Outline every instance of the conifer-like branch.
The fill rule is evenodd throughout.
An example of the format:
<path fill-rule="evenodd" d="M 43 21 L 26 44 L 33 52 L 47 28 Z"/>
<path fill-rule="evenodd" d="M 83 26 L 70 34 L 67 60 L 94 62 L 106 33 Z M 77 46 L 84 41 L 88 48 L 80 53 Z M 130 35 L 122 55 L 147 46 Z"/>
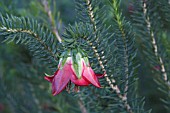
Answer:
<path fill-rule="evenodd" d="M 128 48 L 126 40 L 126 35 L 124 30 L 123 25 L 121 18 L 123 18 L 119 15 L 121 15 L 118 9 L 118 5 L 117 7 L 118 3 L 114 0 L 113 1 L 113 6 L 115 13 L 114 11 L 115 15 L 115 19 L 117 23 L 122 36 L 124 47 L 124 56 L 125 60 L 124 64 L 125 68 L 125 83 L 124 94 L 124 98 L 127 98 L 127 94 L 128 90 L 129 81 L 128 78 L 129 80 L 129 75 L 128 62 L 129 64 L 128 57 Z"/>
<path fill-rule="evenodd" d="M 32 36 L 39 42 L 40 42 L 40 45 L 41 43 L 44 47 L 44 49 L 48 51 L 53 58 L 57 61 L 58 59 L 52 51 L 52 50 L 49 46 L 48 48 L 48 44 L 47 46 L 43 41 L 42 39 L 41 41 L 41 39 L 37 34 L 30 30 L 16 29 L 9 28 L 3 27 L 1 27 L 1 30 L 4 30 L 8 32 L 13 34 L 14 33 L 25 33 Z"/>
<path fill-rule="evenodd" d="M 129 80 L 128 82 L 129 77 L 128 64 L 129 63 L 127 59 L 126 61 L 127 61 L 125 65 L 126 67 L 125 71 L 126 75 L 125 79 L 126 83 L 125 84 L 124 95 L 122 95 L 122 91 L 121 93 L 119 86 L 116 83 L 116 81 L 112 76 L 110 80 L 110 77 L 111 75 L 108 76 L 108 73 L 106 67 L 108 67 L 107 63 L 106 65 L 107 59 L 104 53 L 105 53 L 104 47 L 101 47 L 101 46 L 104 42 L 105 44 L 108 43 L 102 40 L 105 38 L 107 38 L 104 40 L 109 40 L 109 38 L 108 36 L 102 37 L 102 35 L 106 35 L 104 33 L 108 31 L 106 29 L 106 31 L 104 30 L 105 28 L 103 24 L 104 24 L 104 20 L 101 16 L 101 18 L 99 18 L 98 11 L 96 11 L 96 9 L 94 13 L 94 8 L 93 5 L 97 5 L 95 3 L 98 1 L 87 0 L 83 1 L 79 0 L 76 0 L 79 2 L 77 3 L 78 9 L 77 7 L 78 14 L 82 14 L 80 16 L 80 20 L 84 22 L 86 22 L 86 21 L 93 26 L 93 31 L 94 37 L 90 40 L 88 40 L 89 36 L 88 38 L 87 35 L 83 37 L 87 44 L 91 46 L 94 53 L 103 72 L 105 72 L 105 78 L 108 84 L 113 91 L 115 91 L 119 99 L 120 98 L 124 104 L 123 105 L 128 112 L 132 113 L 131 107 L 130 106 L 127 101 L 127 95 Z M 106 15 L 101 10 L 102 14 L 103 14 L 102 16 Z M 125 35 L 124 31 L 122 29 L 122 33 Z M 125 58 L 129 59 L 128 58 L 125 53 Z M 124 51 L 127 52 L 128 50 L 127 51 L 126 47 Z M 99 9 L 100 11 L 100 7 L 96 7 Z M 85 5 L 80 5 L 82 4 L 87 4 Z M 106 58 L 104 61 L 103 58 Z M 100 3 L 101 2 L 97 3 L 100 4 Z M 84 8 L 84 10 L 81 9 Z M 90 21 L 90 22 L 88 21 L 89 19 Z M 108 46 L 107 44 L 106 48 Z M 109 56 L 108 54 L 107 58 Z M 94 4 L 92 4 L 93 2 Z M 93 14 L 95 13 L 95 15 Z M 92 40 L 94 41 L 91 41 Z"/>
<path fill-rule="evenodd" d="M 117 26 L 120 32 L 122 39 L 123 44 L 121 45 L 125 46 L 123 48 L 124 64 L 123 64 L 125 69 L 124 70 L 125 78 L 124 91 L 124 95 L 121 97 L 125 98 L 125 101 L 127 108 L 126 108 L 128 112 L 132 113 L 133 112 L 130 106 L 129 104 L 128 106 L 127 99 L 127 94 L 129 87 L 129 72 L 130 74 L 129 69 L 130 65 L 129 65 L 131 61 L 129 61 L 129 58 L 131 59 L 130 60 L 133 60 L 133 57 L 132 59 L 129 57 L 130 55 L 129 52 L 130 54 L 129 50 L 130 51 L 129 47 L 133 46 L 131 47 L 134 48 L 134 45 L 127 46 L 129 45 L 127 44 L 129 40 L 132 40 L 128 38 L 129 37 L 125 35 L 127 35 L 127 31 L 126 33 L 124 26 L 127 24 L 122 16 L 121 12 L 118 10 L 120 9 L 119 6 L 119 2 L 115 0 L 112 0 L 112 6 L 114 13 L 113 13 L 115 21 L 117 24 Z M 130 32 L 128 32 L 129 36 L 130 34 Z M 133 72 L 133 68 L 131 71 Z M 132 57 L 134 55 L 131 56 Z M 127 27 L 126 28 L 127 30 Z"/>
<path fill-rule="evenodd" d="M 55 41 L 54 36 L 48 29 L 41 25 L 36 22 L 38 21 L 31 20 L 28 18 L 21 18 L 7 15 L 7 17 L 6 18 L 1 15 L 2 22 L 0 28 L 1 35 L 3 35 L 7 38 L 3 41 L 6 42 L 10 42 L 15 40 L 16 42 L 17 43 L 26 44 L 30 50 L 31 51 L 34 53 L 34 56 L 46 62 L 46 63 L 51 65 L 52 67 L 57 65 L 58 59 L 58 57 L 56 53 L 57 52 L 56 45 L 57 42 L 53 42 Z"/>
<path fill-rule="evenodd" d="M 122 102 L 125 109 L 130 113 L 132 113 L 130 105 L 127 102 L 127 97 L 125 97 L 122 95 L 120 90 L 117 84 L 116 85 L 116 80 L 112 78 L 112 79 L 109 78 L 107 70 L 104 64 L 103 63 L 103 56 L 100 56 L 100 53 L 102 53 L 105 51 L 100 51 L 99 53 L 97 46 L 93 44 L 95 42 L 91 41 L 90 41 L 92 37 L 92 36 L 96 36 L 94 35 L 93 34 L 94 30 L 93 32 L 93 27 L 91 28 L 90 26 L 86 28 L 83 28 L 83 26 L 88 26 L 85 24 L 79 23 L 81 24 L 76 24 L 75 27 L 69 26 L 72 28 L 68 28 L 64 36 L 65 37 L 64 40 L 66 42 L 70 42 L 68 43 L 74 44 L 74 40 L 75 41 L 77 41 L 81 39 L 84 39 L 84 41 L 82 41 L 89 45 L 85 45 L 88 47 L 92 47 L 91 48 L 94 53 L 94 55 L 95 55 L 102 70 L 105 74 L 105 78 L 107 82 L 111 89 L 112 90 L 116 93 L 119 99 L 121 99 Z M 73 37 L 73 39 L 71 38 L 68 37 Z M 82 47 L 84 44 L 83 42 Z M 79 44 L 81 44 L 80 41 Z M 78 42 L 75 42 L 76 43 Z"/>
<path fill-rule="evenodd" d="M 93 44 L 93 43 L 88 42 L 88 43 L 92 48 L 95 54 L 102 69 L 102 71 L 106 73 L 105 76 L 106 80 L 112 89 L 113 90 L 115 91 L 118 96 L 122 101 L 123 103 L 124 101 L 124 105 L 128 112 L 132 113 L 132 111 L 129 104 L 127 103 L 127 99 L 128 83 L 128 77 L 129 79 L 128 72 L 128 60 L 125 52 L 125 56 L 126 58 L 125 62 L 126 60 L 125 64 L 126 70 L 125 69 L 126 73 L 126 79 L 125 77 L 126 81 L 125 86 L 124 95 L 121 95 L 121 92 L 119 88 L 116 84 L 116 81 L 113 77 L 111 81 L 110 79 L 111 78 L 109 78 L 106 70 L 101 59 L 102 59 L 98 53 L 98 51 L 94 45 Z M 88 12 L 91 22 L 92 23 L 95 34 L 97 34 L 97 29 L 95 21 L 95 19 L 92 6 L 91 3 L 93 1 L 89 0 L 86 0 L 86 3 L 88 7 Z M 124 29 L 120 28 L 123 35 L 124 35 L 125 35 L 123 30 Z M 126 50 L 124 51 L 127 52 L 127 49 L 125 48 Z M 121 23 L 119 19 L 120 25 Z M 124 38 L 126 36 L 122 37 Z M 120 27 L 122 26 L 121 24 Z"/>
<path fill-rule="evenodd" d="M 56 37 L 61 44 L 62 40 L 56 27 L 55 19 L 54 18 L 52 14 L 52 12 L 49 7 L 48 1 L 46 0 L 42 0 L 42 3 L 44 7 L 44 9 L 47 14 L 49 18 L 50 23 L 52 27 L 52 30 Z"/>
<path fill-rule="evenodd" d="M 123 103 L 124 101 L 124 105 L 127 110 L 129 113 L 133 113 L 131 110 L 131 108 L 129 104 L 127 102 L 127 98 L 126 93 L 124 96 L 122 95 L 120 90 L 118 86 L 116 84 L 116 80 L 112 78 L 112 80 L 110 79 L 105 68 L 105 65 L 104 67 L 102 60 L 101 62 L 101 57 L 100 57 L 96 48 L 92 43 L 88 42 L 88 43 L 92 48 L 95 53 L 95 54 L 102 69 L 102 71 L 106 73 L 105 76 L 105 78 L 107 82 L 113 91 L 115 91 L 117 95 L 122 101 Z M 128 88 L 128 86 L 126 86 L 126 91 Z M 127 82 L 126 84 L 128 84 Z"/>
<path fill-rule="evenodd" d="M 168 81 L 167 74 L 164 63 L 162 58 L 158 53 L 158 48 L 154 33 L 152 29 L 151 30 L 151 25 L 150 18 L 147 14 L 147 10 L 148 12 L 147 7 L 147 1 L 143 1 L 143 13 L 145 17 L 145 20 L 147 24 L 147 28 L 149 32 L 151 40 L 152 45 L 153 47 L 153 51 L 155 56 L 158 60 L 161 66 L 161 71 L 163 78 L 163 79 L 166 83 Z"/>
<path fill-rule="evenodd" d="M 91 2 L 93 1 L 89 0 L 86 0 L 86 4 L 88 8 L 88 14 L 90 18 L 90 20 L 93 26 L 94 32 L 98 31 L 97 30 L 97 27 L 95 21 L 94 14 Z"/>

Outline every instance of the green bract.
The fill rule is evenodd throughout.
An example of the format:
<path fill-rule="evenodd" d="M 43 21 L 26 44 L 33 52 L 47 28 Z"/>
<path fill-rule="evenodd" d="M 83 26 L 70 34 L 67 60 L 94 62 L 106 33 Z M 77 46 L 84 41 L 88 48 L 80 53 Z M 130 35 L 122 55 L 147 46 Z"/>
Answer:
<path fill-rule="evenodd" d="M 76 53 L 76 55 L 73 55 L 72 60 L 73 60 L 73 67 L 77 77 L 79 80 L 81 78 L 81 75 L 82 75 L 82 70 L 83 70 L 82 55 L 79 52 L 78 53 Z M 73 53 L 74 54 L 74 53 Z"/>
<path fill-rule="evenodd" d="M 86 66 L 90 66 L 89 62 L 88 57 L 83 57 L 84 63 L 85 61 Z"/>
<path fill-rule="evenodd" d="M 61 57 L 60 62 L 59 62 L 61 66 L 60 65 L 60 69 L 62 69 L 66 62 L 68 58 L 69 56 L 70 58 L 70 52 L 68 51 L 66 51 L 62 53 Z"/>
<path fill-rule="evenodd" d="M 87 56 L 85 52 L 82 50 L 78 48 L 79 49 L 66 50 L 68 51 L 63 52 L 60 59 L 59 68 L 62 69 L 66 63 L 70 63 L 71 64 L 77 78 L 80 79 L 81 79 L 83 70 L 83 65 L 89 66 L 89 61 Z M 84 63 L 86 64 L 83 64 Z"/>

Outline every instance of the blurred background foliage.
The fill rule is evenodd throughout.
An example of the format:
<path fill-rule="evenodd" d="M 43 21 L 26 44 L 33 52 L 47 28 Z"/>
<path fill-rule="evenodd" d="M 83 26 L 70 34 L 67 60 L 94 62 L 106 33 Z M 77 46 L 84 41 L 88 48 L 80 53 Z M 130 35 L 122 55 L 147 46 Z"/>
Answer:
<path fill-rule="evenodd" d="M 44 80 L 44 72 L 50 73 L 47 66 L 42 63 L 35 60 L 30 54 L 24 46 L 20 45 L 15 45 L 13 42 L 8 44 L 1 43 L 0 46 L 0 113 L 55 113 L 80 113 L 80 105 L 76 99 L 68 94 L 64 92 L 54 97 L 52 96 L 50 88 L 50 84 Z M 145 57 L 142 53 L 142 46 L 140 38 L 136 38 L 136 45 L 138 48 L 138 57 L 140 65 L 138 76 L 139 76 L 139 95 L 144 96 L 146 101 L 145 108 L 150 109 L 151 108 L 153 113 L 168 113 L 164 107 L 160 98 L 164 98 L 165 94 L 158 91 L 158 84 L 154 81 L 160 78 L 155 73 L 151 72 L 145 59 Z M 4 14 L 6 13 L 11 14 L 18 16 L 23 16 L 33 18 L 37 20 L 42 23 L 50 29 L 51 25 L 49 23 L 48 15 L 45 13 L 43 5 L 41 4 L 41 0 L 0 0 L 0 12 Z M 75 7 L 74 0 L 50 0 L 50 5 L 53 12 L 52 12 L 55 17 L 56 25 L 60 33 L 62 33 L 64 28 L 66 25 L 74 23 L 75 19 Z M 132 11 L 136 10 L 135 3 L 133 2 L 137 0 L 122 0 L 121 5 L 121 10 L 123 11 L 123 15 L 130 21 L 132 22 Z M 166 47 L 167 55 L 170 55 L 170 39 L 166 37 L 170 37 L 170 31 L 166 30 L 162 35 L 161 42 Z M 170 26 L 165 20 L 166 27 L 169 28 Z M 1 35 L 0 42 L 4 39 Z"/>

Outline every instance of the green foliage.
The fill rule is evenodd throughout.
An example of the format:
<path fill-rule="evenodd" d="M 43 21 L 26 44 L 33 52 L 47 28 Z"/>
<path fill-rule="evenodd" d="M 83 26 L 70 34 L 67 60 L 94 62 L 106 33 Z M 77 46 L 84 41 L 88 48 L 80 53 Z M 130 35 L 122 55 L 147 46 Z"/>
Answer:
<path fill-rule="evenodd" d="M 0 32 L 1 38 L 5 38 L 3 42 L 9 43 L 13 46 L 14 42 L 17 44 L 26 45 L 32 56 L 26 55 L 29 58 L 20 62 L 17 60 L 14 66 L 17 69 L 12 69 L 7 73 L 0 74 L 0 88 L 3 90 L 0 93 L 0 97 L 6 97 L 7 102 L 12 112 L 16 113 L 21 112 L 25 113 L 28 112 L 35 112 L 42 113 L 55 112 L 64 113 L 69 111 L 72 112 L 80 112 L 78 108 L 78 103 L 82 113 L 84 113 L 86 110 L 91 113 L 148 113 L 152 110 L 146 110 L 145 105 L 145 100 L 141 95 L 139 91 L 139 80 L 137 76 L 142 69 L 146 69 L 145 74 L 156 74 L 153 78 L 156 82 L 159 90 L 163 95 L 160 99 L 168 112 L 170 104 L 169 87 L 169 80 L 168 80 L 170 71 L 169 54 L 169 33 L 168 29 L 170 24 L 170 18 L 169 14 L 170 10 L 169 5 L 167 0 L 160 1 L 146 0 L 141 0 L 137 2 L 132 17 L 132 24 L 123 14 L 120 5 L 122 0 L 110 0 L 106 1 L 102 0 L 75 0 L 75 3 L 77 15 L 76 22 L 67 26 L 64 32 L 56 27 L 60 19 L 55 16 L 60 14 L 56 10 L 56 4 L 54 0 L 44 1 L 44 4 L 34 0 L 29 3 L 29 6 L 34 10 L 30 10 L 28 16 L 31 17 L 35 16 L 37 19 L 31 19 L 27 17 L 22 17 L 26 14 L 24 9 L 17 14 L 22 16 L 17 17 L 12 15 L 1 15 L 0 28 Z M 41 76 L 45 72 L 52 72 L 56 71 L 61 53 L 76 48 L 83 50 L 89 59 L 91 66 L 96 73 L 105 73 L 105 77 L 101 78 L 100 81 L 102 88 L 98 89 L 90 86 L 88 87 L 81 87 L 80 92 L 72 94 L 77 97 L 75 97 L 62 93 L 65 95 L 57 95 L 58 98 L 50 96 L 48 92 L 47 82 L 44 83 Z M 2 76 L 4 74 L 15 75 L 19 78 L 11 77 Z M 5 7 L 0 10 L 12 13 L 14 13 L 9 11 Z M 15 56 L 15 48 L 9 51 Z M 11 87 L 16 84 L 14 83 L 17 82 L 16 87 L 12 89 Z M 4 69 L 11 69 L 7 65 Z M 62 37 L 58 36 L 61 31 L 62 33 Z M 142 63 L 140 67 L 139 65 L 140 59 Z M 9 62 L 3 62 L 2 65 L 6 63 L 9 64 Z M 79 69 L 76 64 L 74 68 Z M 4 2 L 0 2 L 3 7 Z M 73 106 L 69 101 L 73 101 Z M 59 38 L 63 41 L 60 44 L 60 42 Z M 20 60 L 22 60 L 23 54 Z M 9 57 L 10 59 L 14 57 Z M 7 83 L 12 83 L 8 85 Z"/>
<path fill-rule="evenodd" d="M 6 39 L 3 41 L 9 43 L 15 40 L 17 45 L 18 43 L 28 45 L 29 50 L 32 52 L 33 52 L 33 56 L 34 56 L 38 59 L 40 59 L 46 63 L 47 64 L 51 65 L 51 67 L 56 67 L 58 61 L 57 50 L 57 43 L 55 40 L 53 33 L 52 33 L 46 28 L 32 19 L 26 18 L 20 18 L 13 16 L 6 15 L 6 17 L 1 16 L 2 22 L 1 31 L 1 35 L 4 35 Z"/>
<path fill-rule="evenodd" d="M 137 8 L 137 9 L 134 13 L 133 18 L 134 22 L 133 22 L 136 28 L 136 34 L 139 39 L 139 43 L 143 44 L 142 45 L 140 49 L 141 53 L 144 57 L 146 62 L 145 64 L 147 65 L 146 69 L 149 68 L 152 72 L 153 74 L 157 75 L 154 79 L 158 84 L 159 88 L 163 88 L 160 90 L 167 96 L 164 102 L 165 102 L 166 106 L 168 102 L 166 102 L 166 101 L 170 101 L 168 97 L 169 97 L 169 89 L 164 87 L 170 87 L 166 85 L 170 84 L 169 83 L 168 79 L 170 74 L 169 71 L 169 55 L 167 51 L 169 40 L 165 31 L 169 26 L 169 15 L 166 14 L 170 11 L 168 1 L 164 0 L 160 2 L 161 1 L 155 1 L 157 2 L 150 0 L 152 1 L 141 1 L 136 4 Z M 166 43 L 164 42 L 165 40 L 163 39 L 166 39 Z"/>
<path fill-rule="evenodd" d="M 162 93 L 166 96 L 163 98 L 161 98 L 161 100 L 164 104 L 164 106 L 167 110 L 169 113 L 170 109 L 169 107 L 170 105 L 170 96 L 169 92 L 170 90 L 170 86 L 169 82 L 165 82 L 161 79 L 159 78 L 155 80 L 157 81 L 156 82 L 159 86 L 159 91 L 164 92 Z"/>
<path fill-rule="evenodd" d="M 131 29 L 129 22 L 126 21 L 122 15 L 117 9 L 119 9 L 119 4 L 113 0 L 113 5 L 111 9 L 113 12 L 113 18 L 115 18 L 112 23 L 114 25 L 111 27 L 106 27 L 105 22 L 104 15 L 102 17 L 98 14 L 106 14 L 103 11 L 104 7 L 100 7 L 94 3 L 102 4 L 104 6 L 101 2 L 96 1 L 84 0 L 76 0 L 76 7 L 78 14 L 78 19 L 84 23 L 75 24 L 75 26 L 69 26 L 63 36 L 67 46 L 72 48 L 79 47 L 85 49 L 91 59 L 90 60 L 92 64 L 94 70 L 101 72 L 101 71 L 106 72 L 107 76 L 106 80 L 104 79 L 100 82 L 104 85 L 104 89 L 99 89 L 99 90 L 92 88 L 90 93 L 88 88 L 80 93 L 80 94 L 85 101 L 87 108 L 92 112 L 100 112 L 102 109 L 102 112 L 133 112 L 127 107 L 129 106 L 127 102 L 131 101 L 131 105 L 132 104 L 136 112 L 144 112 L 142 106 L 143 108 L 143 101 L 140 108 L 140 104 L 136 105 L 138 102 L 133 101 L 132 102 L 130 98 L 134 99 L 134 96 L 128 94 L 128 100 L 122 100 L 127 97 L 127 92 L 130 92 L 128 86 L 132 86 L 129 88 L 134 90 L 136 84 L 132 85 L 135 83 L 134 71 L 136 67 L 134 60 L 136 53 L 134 46 L 134 36 L 132 32 L 126 29 Z M 114 34 L 108 32 L 114 30 Z M 139 106 L 138 110 L 135 106 Z M 93 106 L 97 104 L 99 106 Z M 116 91 L 116 94 L 113 92 Z M 86 102 L 90 100 L 90 102 Z M 91 48 L 88 47 L 91 46 Z"/>

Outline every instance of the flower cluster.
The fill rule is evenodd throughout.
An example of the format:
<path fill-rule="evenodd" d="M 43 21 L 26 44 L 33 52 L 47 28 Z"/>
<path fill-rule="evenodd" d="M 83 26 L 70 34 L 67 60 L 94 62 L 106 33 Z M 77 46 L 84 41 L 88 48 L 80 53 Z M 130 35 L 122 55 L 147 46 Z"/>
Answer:
<path fill-rule="evenodd" d="M 87 55 L 84 54 L 86 53 L 81 50 L 73 49 L 74 50 L 67 51 L 62 54 L 60 60 L 57 71 L 51 76 L 46 75 L 45 78 L 47 80 L 52 83 L 52 94 L 55 95 L 59 94 L 61 91 L 65 89 L 70 90 L 70 84 L 73 83 L 75 84 L 75 90 L 78 91 L 79 86 L 87 86 L 90 84 L 92 84 L 98 88 L 102 87 L 101 86 L 98 80 L 100 77 L 104 76 L 104 74 L 96 74 L 92 69 L 90 66 Z"/>

